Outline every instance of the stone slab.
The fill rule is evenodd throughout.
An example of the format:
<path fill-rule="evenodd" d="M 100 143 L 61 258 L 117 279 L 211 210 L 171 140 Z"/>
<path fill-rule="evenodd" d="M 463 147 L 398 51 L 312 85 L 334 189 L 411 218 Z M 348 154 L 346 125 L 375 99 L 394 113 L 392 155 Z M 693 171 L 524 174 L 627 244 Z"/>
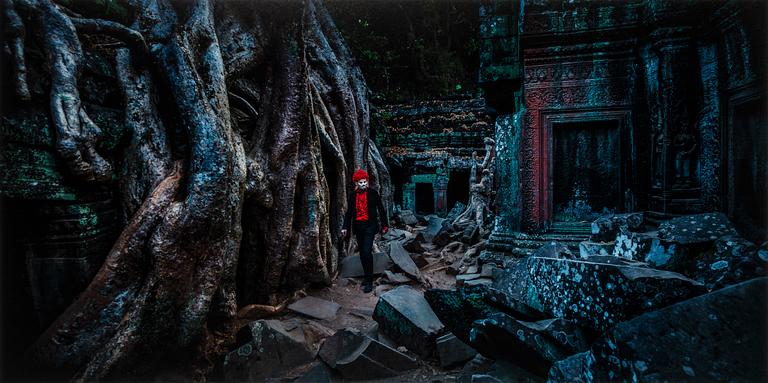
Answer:
<path fill-rule="evenodd" d="M 420 292 L 408 286 L 401 286 L 382 294 L 374 310 L 373 319 L 379 323 L 380 329 L 384 334 L 399 344 L 405 346 L 410 350 L 424 357 L 428 357 L 434 354 L 436 338 L 444 332 L 445 328 Z"/>
<path fill-rule="evenodd" d="M 341 268 L 340 277 L 344 278 L 357 277 L 363 277 L 364 275 L 359 255 L 352 255 L 343 258 L 341 262 Z M 384 270 L 387 270 L 391 268 L 393 264 L 389 256 L 384 253 L 374 253 L 373 256 L 374 263 L 373 274 L 375 275 L 382 274 Z"/>
<path fill-rule="evenodd" d="M 316 319 L 327 320 L 333 319 L 336 315 L 341 307 L 338 303 L 310 296 L 307 296 L 289 305 L 288 309 L 293 311 Z"/>
<path fill-rule="evenodd" d="M 358 332 L 353 330 L 344 329 L 339 331 L 331 337 L 326 340 L 320 350 L 319 355 L 322 360 L 332 368 L 340 372 L 344 378 L 352 380 L 362 380 L 379 379 L 396 376 L 404 371 L 419 367 L 415 359 Z"/>
<path fill-rule="evenodd" d="M 419 269 L 410 256 L 409 252 L 405 250 L 400 242 L 395 241 L 390 244 L 390 248 L 389 255 L 392 261 L 407 275 L 418 280 L 421 274 Z"/>
<path fill-rule="evenodd" d="M 768 377 L 768 352 L 765 346 L 768 339 L 768 325 L 765 320 L 768 316 L 768 278 L 762 277 L 737 284 L 652 312 L 647 313 L 616 326 L 592 345 L 591 353 L 595 360 L 588 370 L 596 381 L 608 380 L 645 381 L 766 381 Z"/>
<path fill-rule="evenodd" d="M 436 342 L 437 351 L 441 367 L 448 367 L 460 363 L 465 362 L 473 358 L 478 352 L 465 343 L 458 339 L 455 335 L 448 333 L 438 338 Z"/>
<path fill-rule="evenodd" d="M 706 213 L 700 214 L 677 217 L 661 223 L 658 230 L 659 238 L 680 243 L 686 245 L 712 243 L 720 237 L 726 235 L 737 235 L 735 228 L 724 214 L 720 213 Z"/>
<path fill-rule="evenodd" d="M 237 336 L 239 347 L 226 355 L 224 363 L 224 376 L 227 381 L 262 381 L 271 377 L 277 377 L 297 367 L 311 362 L 315 355 L 307 346 L 303 339 L 303 333 L 300 337 L 285 330 L 280 321 L 274 320 L 261 320 L 250 323 L 238 332 Z M 242 344 L 243 339 L 247 341 Z"/>
<path fill-rule="evenodd" d="M 599 331 L 603 331 L 620 322 L 624 321 L 648 311 L 654 310 L 703 293 L 704 289 L 702 284 L 677 273 L 624 264 L 614 257 L 604 257 L 607 259 L 614 259 L 614 263 L 591 260 L 580 260 L 530 257 L 517 264 L 512 268 L 498 274 L 493 287 L 537 310 L 554 316 L 573 320 L 578 324 Z"/>

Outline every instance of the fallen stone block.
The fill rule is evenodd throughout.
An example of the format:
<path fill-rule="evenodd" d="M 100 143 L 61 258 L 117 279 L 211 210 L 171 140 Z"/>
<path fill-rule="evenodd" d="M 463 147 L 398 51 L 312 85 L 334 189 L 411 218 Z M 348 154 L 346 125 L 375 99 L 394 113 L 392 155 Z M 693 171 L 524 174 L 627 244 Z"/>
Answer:
<path fill-rule="evenodd" d="M 453 234 L 443 228 L 432 240 L 432 242 L 435 246 L 442 247 L 458 239 L 461 234 Z"/>
<path fill-rule="evenodd" d="M 624 321 L 648 311 L 654 310 L 702 293 L 704 289 L 702 284 L 677 273 L 624 264 L 619 258 L 611 257 L 617 264 L 592 260 L 581 260 L 529 257 L 518 263 L 513 267 L 498 274 L 493 287 L 535 309 L 554 316 L 574 320 L 577 324 L 599 331 L 603 331 L 620 322 Z"/>
<path fill-rule="evenodd" d="M 501 359 L 515 362 L 532 372 L 541 375 L 546 375 L 553 362 L 566 358 L 570 353 L 545 334 L 541 326 L 517 320 L 503 313 L 495 313 L 487 318 L 474 321 L 470 336 L 470 345 L 487 357 L 497 360 Z"/>
<path fill-rule="evenodd" d="M 484 264 L 481 269 L 480 276 L 484 278 L 493 278 L 494 272 L 497 268 L 495 265 L 491 264 Z"/>
<path fill-rule="evenodd" d="M 483 295 L 483 300 L 491 306 L 501 311 L 509 314 L 517 319 L 528 321 L 537 321 L 545 319 L 547 315 L 540 311 L 536 310 L 517 299 L 510 296 L 494 288 L 490 285 L 473 287 L 475 291 Z"/>
<path fill-rule="evenodd" d="M 329 320 L 335 317 L 341 306 L 337 303 L 310 296 L 307 296 L 289 305 L 287 309 L 314 318 L 324 320 Z"/>
<path fill-rule="evenodd" d="M 465 343 L 458 339 L 455 335 L 448 333 L 438 338 L 436 342 L 437 351 L 441 367 L 446 367 L 471 360 L 478 352 Z"/>
<path fill-rule="evenodd" d="M 478 273 L 474 273 L 472 274 L 461 274 L 456 277 L 457 281 L 457 283 L 462 282 L 463 282 L 479 278 L 482 276 Z"/>
<path fill-rule="evenodd" d="M 418 268 L 411 258 L 408 252 L 403 247 L 399 242 L 392 242 L 390 246 L 390 250 L 389 255 L 394 264 L 398 266 L 405 274 L 413 278 L 418 280 L 421 274 Z"/>
<path fill-rule="evenodd" d="M 472 287 L 473 286 L 487 285 L 491 285 L 493 281 L 492 279 L 488 278 L 478 278 L 476 279 L 470 280 L 463 282 L 462 286 Z"/>
<path fill-rule="evenodd" d="M 415 253 L 410 253 L 411 258 L 418 268 L 421 269 L 429 265 L 430 264 L 429 262 L 423 254 Z"/>
<path fill-rule="evenodd" d="M 316 363 L 312 363 L 310 367 L 294 380 L 291 382 L 296 383 L 332 383 L 330 372 L 324 364 L 319 362 L 314 362 Z"/>
<path fill-rule="evenodd" d="M 677 217 L 661 223 L 659 227 L 658 234 L 660 239 L 664 239 L 686 245 L 699 244 L 710 244 L 719 238 L 726 235 L 737 235 L 735 228 L 724 214 L 720 213 L 706 213 L 700 214 Z"/>
<path fill-rule="evenodd" d="M 623 228 L 626 230 L 633 231 L 637 230 L 643 225 L 643 213 L 637 212 L 638 213 L 615 214 L 605 215 L 592 222 L 591 227 L 591 240 L 597 242 L 603 242 L 612 241 L 619 231 Z"/>
<path fill-rule="evenodd" d="M 412 238 L 412 239 L 407 240 L 402 243 L 402 247 L 406 250 L 411 253 L 420 253 L 418 254 L 425 252 L 425 250 L 422 246 L 420 241 L 416 240 L 416 238 Z"/>
<path fill-rule="evenodd" d="M 448 213 L 446 216 L 446 222 L 451 223 L 462 213 L 463 213 L 466 208 L 466 205 L 461 202 L 456 202 L 452 208 Z"/>
<path fill-rule="evenodd" d="M 398 220 L 405 225 L 415 226 L 418 222 L 417 218 L 413 212 L 409 210 L 401 210 L 395 215 Z"/>
<path fill-rule="evenodd" d="M 404 274 L 400 273 L 394 273 L 388 270 L 384 270 L 384 277 L 386 278 L 386 282 L 390 284 L 402 284 L 411 282 L 410 278 Z"/>
<path fill-rule="evenodd" d="M 593 344 L 591 352 L 595 360 L 586 373 L 596 381 L 766 381 L 768 377 L 768 370 L 766 346 L 768 330 L 765 319 L 768 314 L 768 278 L 763 277 L 732 285 L 708 294 L 699 296 L 656 311 L 647 313 L 616 326 Z"/>
<path fill-rule="evenodd" d="M 224 376 L 227 381 L 262 381 L 271 377 L 278 377 L 292 369 L 310 362 L 315 356 L 307 346 L 301 331 L 297 330 L 297 334 L 292 334 L 285 330 L 280 321 L 274 320 L 261 320 L 250 323 L 238 332 L 237 336 L 238 344 L 243 344 L 235 350 L 227 354 L 224 363 Z"/>
<path fill-rule="evenodd" d="M 613 255 L 615 246 L 615 242 L 601 242 L 583 241 L 579 243 L 579 254 L 580 258 L 584 259 L 589 257 L 593 255 L 599 255 L 606 256 Z"/>
<path fill-rule="evenodd" d="M 386 233 L 382 235 L 382 239 L 392 241 L 397 240 L 406 241 L 414 236 L 411 233 L 405 230 L 401 230 L 396 228 L 390 228 Z"/>
<path fill-rule="evenodd" d="M 547 382 L 550 383 L 589 383 L 593 382 L 591 371 L 594 361 L 594 357 L 590 351 L 580 353 L 576 354 L 562 360 L 555 362 L 549 371 Z"/>
<path fill-rule="evenodd" d="M 358 277 L 363 277 L 364 275 L 359 255 L 352 255 L 343 258 L 341 262 L 341 269 L 340 276 L 343 278 Z M 392 268 L 393 263 L 389 256 L 383 253 L 373 253 L 373 274 L 376 275 L 383 273 L 383 271 Z"/>
<path fill-rule="evenodd" d="M 620 231 L 615 238 L 612 255 L 620 258 L 632 260 L 643 261 L 646 257 L 651 248 L 651 246 L 654 241 L 658 241 L 658 238 L 655 232 L 647 233 L 638 233 L 626 231 Z"/>
<path fill-rule="evenodd" d="M 427 223 L 427 227 L 424 232 L 424 237 L 427 242 L 431 242 L 434 237 L 440 232 L 443 227 L 444 218 L 441 218 L 435 215 L 430 215 L 426 217 Z"/>
<path fill-rule="evenodd" d="M 472 245 L 478 243 L 481 237 L 481 229 L 474 224 L 469 224 L 463 231 L 461 237 L 461 241 L 467 244 Z"/>
<path fill-rule="evenodd" d="M 492 307 L 489 303 L 485 301 L 485 294 L 483 288 L 477 287 L 471 288 L 462 288 L 455 290 L 429 289 L 424 293 L 424 297 L 436 315 L 449 331 L 465 343 L 469 344 L 470 340 L 470 332 L 474 321 L 486 318 L 495 313 L 499 312 L 499 309 Z"/>
<path fill-rule="evenodd" d="M 708 290 L 713 290 L 754 278 L 765 276 L 768 269 L 768 263 L 760 255 L 761 250 L 753 243 L 739 236 L 733 235 L 729 235 L 718 238 L 715 242 L 713 251 L 701 253 L 695 261 L 691 277 L 705 284 Z"/>
<path fill-rule="evenodd" d="M 575 258 L 569 248 L 565 245 L 561 243 L 557 242 L 552 242 L 542 246 L 538 248 L 532 252 L 531 256 L 551 258 L 562 258 L 571 259 Z"/>
<path fill-rule="evenodd" d="M 382 294 L 374 310 L 373 319 L 378 322 L 382 332 L 397 343 L 405 346 L 410 350 L 424 357 L 428 357 L 434 354 L 436 338 L 444 332 L 445 328 L 420 292 L 408 286 L 400 286 L 386 293 Z"/>
<path fill-rule="evenodd" d="M 483 250 L 478 257 L 477 260 L 478 265 L 491 264 L 501 267 L 503 267 L 505 262 L 506 258 L 504 254 L 500 252 L 485 250 Z"/>
<path fill-rule="evenodd" d="M 378 379 L 396 376 L 404 371 L 418 367 L 416 360 L 400 352 L 356 331 L 347 329 L 339 331 L 323 343 L 319 353 L 320 358 L 332 368 L 340 372 L 344 378 L 352 380 L 363 380 Z"/>

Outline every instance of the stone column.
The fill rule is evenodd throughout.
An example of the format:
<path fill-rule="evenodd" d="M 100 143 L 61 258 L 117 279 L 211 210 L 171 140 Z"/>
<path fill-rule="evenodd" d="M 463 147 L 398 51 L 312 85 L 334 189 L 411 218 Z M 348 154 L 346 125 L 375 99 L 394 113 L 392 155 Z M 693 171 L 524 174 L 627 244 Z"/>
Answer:
<path fill-rule="evenodd" d="M 411 182 L 403 184 L 403 210 L 409 210 L 415 213 L 415 183 Z"/>
<path fill-rule="evenodd" d="M 512 249 L 511 242 L 515 233 L 520 231 L 521 221 L 520 166 L 519 154 L 521 138 L 522 122 L 525 110 L 513 114 L 503 114 L 498 116 L 495 123 L 496 145 L 495 175 L 498 181 L 498 187 L 496 201 L 497 214 L 494 223 L 492 232 L 489 238 L 488 249 L 495 251 L 507 251 Z"/>
<path fill-rule="evenodd" d="M 443 171 L 438 173 L 433 184 L 434 200 L 434 210 L 436 215 L 443 217 L 447 214 L 447 191 L 448 183 L 449 179 L 447 174 Z"/>

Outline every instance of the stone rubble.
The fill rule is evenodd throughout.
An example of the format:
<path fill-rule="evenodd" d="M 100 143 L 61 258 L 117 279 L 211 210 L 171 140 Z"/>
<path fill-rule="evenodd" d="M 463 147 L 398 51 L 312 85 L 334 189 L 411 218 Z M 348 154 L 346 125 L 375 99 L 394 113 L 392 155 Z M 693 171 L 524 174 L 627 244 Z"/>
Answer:
<path fill-rule="evenodd" d="M 562 242 L 548 242 L 524 258 L 513 258 L 497 252 L 483 252 L 485 241 L 478 236 L 479 229 L 457 232 L 448 221 L 430 215 L 404 229 L 392 228 L 377 246 L 389 252 L 377 254 L 375 306 L 353 306 L 340 310 L 334 302 L 309 296 L 287 305 L 288 310 L 305 317 L 252 322 L 239 333 L 238 348 L 228 354 L 224 368 L 226 378 L 332 382 L 336 380 L 401 379 L 410 370 L 429 365 L 453 372 L 458 382 L 535 381 L 564 382 L 677 380 L 761 380 L 768 372 L 758 361 L 765 360 L 765 330 L 768 251 L 740 237 L 719 213 L 674 218 L 661 224 L 657 231 L 638 214 L 614 214 L 598 218 L 591 240 L 580 242 L 578 254 Z M 341 276 L 336 288 L 359 289 L 359 260 L 351 255 L 341 261 Z M 333 331 L 328 324 L 342 324 L 353 317 L 360 323 Z M 296 353 L 296 359 L 282 360 L 280 352 Z M 265 348 L 261 339 L 277 339 Z M 440 272 L 451 284 L 435 277 Z"/>

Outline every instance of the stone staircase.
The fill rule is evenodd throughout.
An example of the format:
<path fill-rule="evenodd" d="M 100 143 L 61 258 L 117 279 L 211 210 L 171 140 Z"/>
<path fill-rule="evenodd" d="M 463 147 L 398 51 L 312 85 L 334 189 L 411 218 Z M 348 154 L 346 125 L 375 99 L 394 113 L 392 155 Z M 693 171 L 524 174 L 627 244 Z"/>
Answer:
<path fill-rule="evenodd" d="M 530 254 L 535 250 L 544 245 L 555 241 L 565 244 L 574 254 L 578 254 L 579 250 L 579 243 L 588 239 L 591 233 L 591 226 L 590 222 L 554 222 L 548 231 L 544 233 L 514 233 L 506 236 L 492 235 L 491 241 L 489 241 L 488 249 L 494 251 L 506 253 L 513 256 L 520 257 L 526 256 Z"/>

